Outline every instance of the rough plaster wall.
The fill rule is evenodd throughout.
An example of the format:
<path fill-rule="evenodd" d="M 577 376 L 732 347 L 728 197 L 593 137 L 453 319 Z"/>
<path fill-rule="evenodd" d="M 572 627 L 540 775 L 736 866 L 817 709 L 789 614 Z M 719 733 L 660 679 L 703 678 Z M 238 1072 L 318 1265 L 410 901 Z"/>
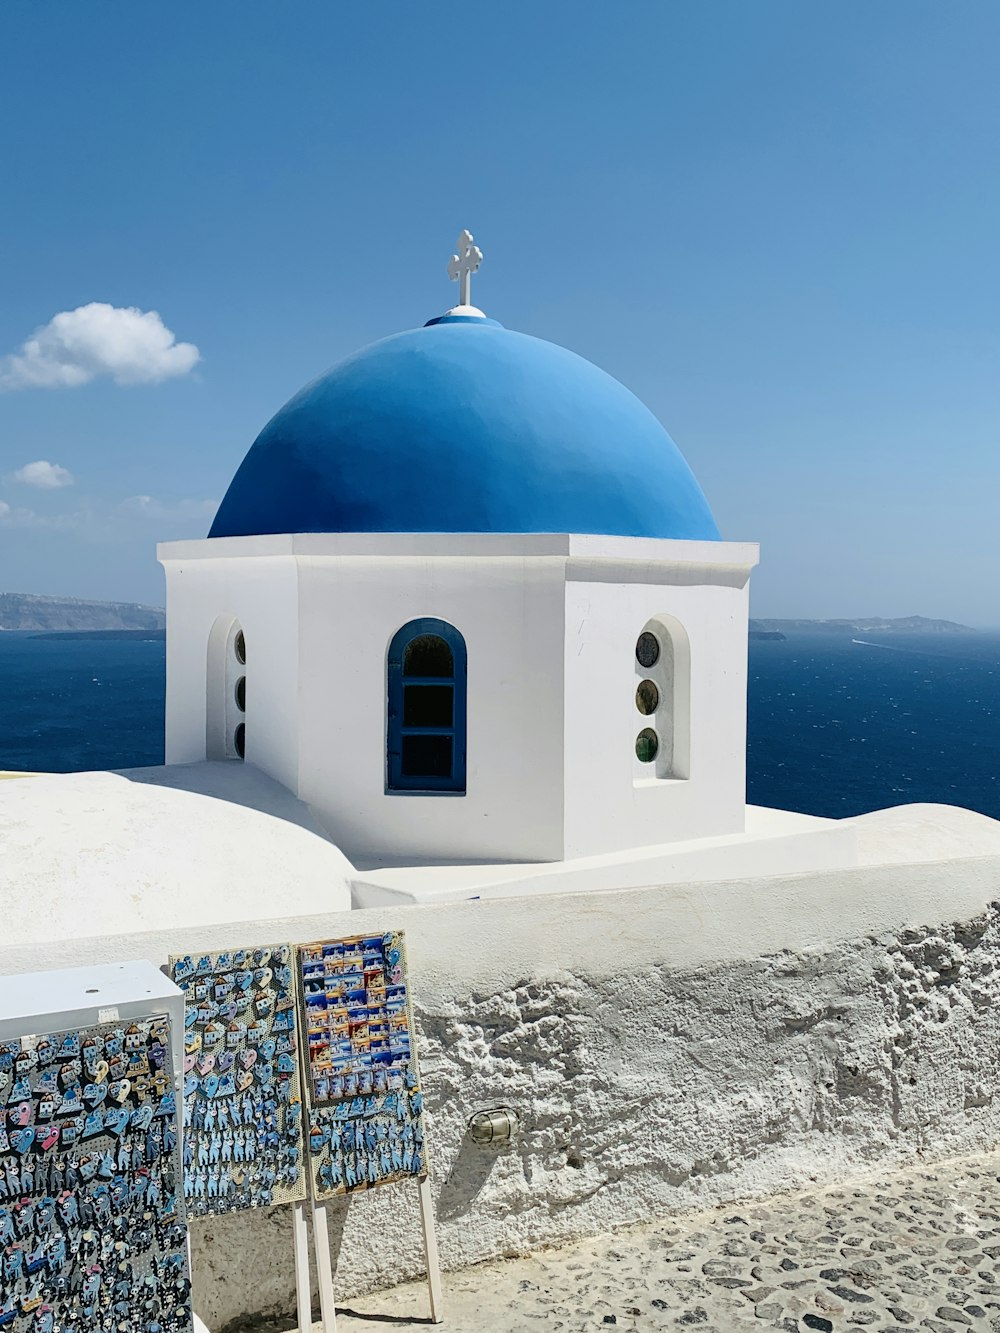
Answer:
<path fill-rule="evenodd" d="M 609 975 L 603 966 L 561 973 L 544 967 L 513 985 L 448 997 L 437 984 L 415 992 L 423 1071 L 427 1087 L 433 1185 L 442 1263 L 449 1268 L 675 1212 L 818 1181 L 831 1182 L 869 1164 L 887 1165 L 995 1144 L 1000 1123 L 997 1100 L 1000 904 L 971 920 L 937 928 L 901 929 L 686 970 L 644 958 Z M 293 1308 L 290 1216 L 284 1209 L 199 1223 L 193 1227 L 199 1313 L 217 1330 L 248 1311 L 274 1312 Z M 422 1266 L 415 1188 L 398 1187 L 363 1195 L 331 1209 L 339 1298 L 417 1274 Z M 498 1153 L 473 1147 L 463 1134 L 474 1109 L 505 1103 L 522 1115 L 522 1132 L 513 1148 Z"/>

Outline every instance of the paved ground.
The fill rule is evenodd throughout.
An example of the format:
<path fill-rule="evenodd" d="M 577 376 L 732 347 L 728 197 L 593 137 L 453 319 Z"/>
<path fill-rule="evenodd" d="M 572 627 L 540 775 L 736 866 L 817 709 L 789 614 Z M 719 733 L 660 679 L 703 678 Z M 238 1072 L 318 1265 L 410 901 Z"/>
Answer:
<path fill-rule="evenodd" d="M 1000 1333 L 1000 1153 L 861 1180 L 844 1187 L 796 1195 L 632 1229 L 525 1258 L 482 1265 L 444 1276 L 447 1333 L 533 1333 L 537 1330 L 690 1329 L 692 1333 L 720 1333 L 747 1328 L 854 1333 L 864 1327 L 884 1333 L 962 1333 L 967 1329 Z M 337 1333 L 372 1333 L 376 1329 L 427 1329 L 426 1286 L 414 1283 L 345 1303 L 338 1311 Z"/>

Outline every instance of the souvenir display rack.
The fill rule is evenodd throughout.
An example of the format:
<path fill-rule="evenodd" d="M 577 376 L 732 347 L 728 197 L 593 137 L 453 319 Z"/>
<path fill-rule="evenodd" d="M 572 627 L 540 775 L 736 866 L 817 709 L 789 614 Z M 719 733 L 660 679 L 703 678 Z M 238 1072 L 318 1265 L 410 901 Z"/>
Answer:
<path fill-rule="evenodd" d="M 191 1333 L 193 1324 L 185 1201 L 181 1187 L 181 1129 L 176 1083 L 183 1018 L 183 996 L 150 962 L 0 977 L 0 1327 L 10 1333 L 52 1333 L 54 1329 L 120 1327 Z"/>
<path fill-rule="evenodd" d="M 168 979 L 149 961 L 0 978 L 0 1332 L 53 1333 L 58 1328 L 111 1326 L 193 1333 L 187 1218 L 291 1203 L 299 1333 L 312 1329 L 306 1203 L 311 1207 L 324 1333 L 335 1333 L 334 1284 L 326 1204 L 335 1197 L 411 1179 L 418 1187 L 432 1322 L 441 1323 L 441 1285 L 428 1172 L 423 1096 L 415 1047 L 403 933 L 399 931 L 294 945 L 283 943 L 170 957 Z"/>

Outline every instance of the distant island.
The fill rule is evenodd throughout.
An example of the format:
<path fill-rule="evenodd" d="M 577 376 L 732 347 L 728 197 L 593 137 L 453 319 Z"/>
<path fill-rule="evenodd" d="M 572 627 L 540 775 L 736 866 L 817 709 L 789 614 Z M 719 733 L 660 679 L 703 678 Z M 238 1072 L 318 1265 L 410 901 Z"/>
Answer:
<path fill-rule="evenodd" d="M 166 625 L 164 609 L 126 602 L 107 602 L 19 593 L 0 593 L 0 631 L 35 631 L 51 633 L 105 633 L 111 631 L 162 631 Z"/>
<path fill-rule="evenodd" d="M 165 637 L 166 614 L 163 609 L 134 603 L 97 601 L 19 593 L 0 593 L 0 631 L 35 632 L 47 638 L 78 637 L 126 639 Z M 750 619 L 748 636 L 752 639 L 783 639 L 787 632 L 846 634 L 871 633 L 944 634 L 975 633 L 970 627 L 946 620 L 912 616 L 903 618 L 813 619 Z"/>
<path fill-rule="evenodd" d="M 30 637 L 37 640 L 110 641 L 166 641 L 166 628 L 160 629 L 126 629 L 49 631 L 45 632 L 31 632 Z"/>
<path fill-rule="evenodd" d="M 896 633 L 936 635 L 961 633 L 968 634 L 975 632 L 972 628 L 955 622 L 918 616 L 898 618 L 829 619 L 823 620 L 799 619 L 750 619 L 749 624 L 749 638 L 760 640 L 784 639 L 787 632 L 827 633 L 840 635 L 862 633 Z"/>

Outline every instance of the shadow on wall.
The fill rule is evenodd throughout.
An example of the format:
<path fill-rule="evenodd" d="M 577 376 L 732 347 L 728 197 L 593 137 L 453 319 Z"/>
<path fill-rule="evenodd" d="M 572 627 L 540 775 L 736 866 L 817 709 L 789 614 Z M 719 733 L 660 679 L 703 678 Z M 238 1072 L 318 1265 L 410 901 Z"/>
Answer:
<path fill-rule="evenodd" d="M 513 1145 L 509 1143 L 476 1145 L 467 1131 L 450 1172 L 441 1189 L 437 1202 L 436 1215 L 440 1221 L 454 1220 L 467 1212 L 485 1186 L 499 1156 L 512 1150 Z"/>

